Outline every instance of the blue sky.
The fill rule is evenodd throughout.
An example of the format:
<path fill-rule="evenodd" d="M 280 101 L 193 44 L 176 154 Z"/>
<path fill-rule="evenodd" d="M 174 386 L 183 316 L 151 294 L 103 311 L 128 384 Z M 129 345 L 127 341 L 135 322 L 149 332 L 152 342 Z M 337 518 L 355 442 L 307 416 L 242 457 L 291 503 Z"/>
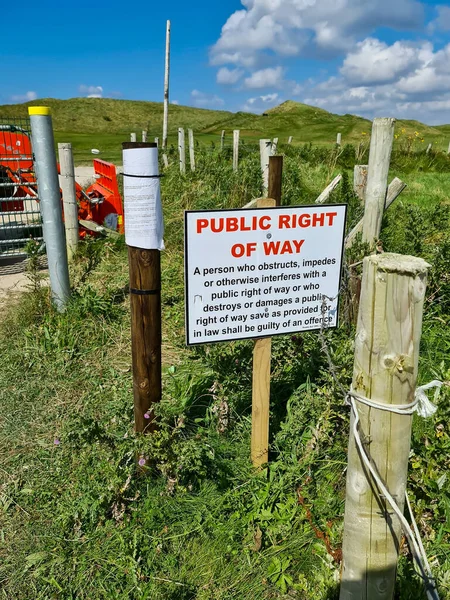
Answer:
<path fill-rule="evenodd" d="M 182 104 L 236 111 L 260 112 L 287 99 L 313 104 L 334 112 L 419 119 L 429 123 L 450 123 L 450 4 L 441 0 L 243 0 L 195 0 L 189 3 L 171 0 L 162 3 L 137 1 L 129 4 L 112 0 L 108 2 L 80 0 L 76 3 L 59 3 L 43 0 L 38 4 L 22 0 L 20 14 L 25 15 L 23 28 L 17 28 L 18 13 L 11 2 L 2 8 L 2 73 L 0 81 L 0 104 L 46 97 L 66 98 L 91 95 L 161 101 L 163 88 L 165 28 L 167 18 L 172 24 L 171 100 Z"/>

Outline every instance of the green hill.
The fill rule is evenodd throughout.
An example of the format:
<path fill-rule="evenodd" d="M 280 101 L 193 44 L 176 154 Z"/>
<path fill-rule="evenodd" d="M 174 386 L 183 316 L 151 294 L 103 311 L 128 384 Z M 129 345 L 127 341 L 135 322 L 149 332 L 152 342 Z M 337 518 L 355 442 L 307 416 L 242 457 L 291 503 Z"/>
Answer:
<path fill-rule="evenodd" d="M 176 145 L 176 135 L 178 127 L 192 128 L 198 141 L 205 143 L 218 142 L 221 131 L 226 130 L 226 143 L 231 144 L 231 134 L 234 129 L 240 129 L 241 139 L 247 142 L 255 142 L 260 138 L 271 138 L 278 137 L 281 143 L 286 142 L 289 136 L 293 136 L 294 144 L 311 142 L 315 144 L 335 144 L 337 133 L 342 133 L 342 143 L 357 143 L 366 139 L 370 133 L 371 121 L 358 116 L 333 114 L 325 110 L 292 101 L 287 101 L 261 115 L 241 112 L 235 113 L 175 105 L 170 105 L 169 118 L 169 143 Z M 149 139 L 162 136 L 163 103 L 99 98 L 76 98 L 68 100 L 41 99 L 26 103 L 0 106 L 0 122 L 27 116 L 29 105 L 49 105 L 52 110 L 56 141 L 72 142 L 77 163 L 92 159 L 90 149 L 96 147 L 101 149 L 103 158 L 107 160 L 120 160 L 120 143 L 129 138 L 129 133 L 135 131 L 139 135 L 142 130 L 148 130 Z M 411 136 L 418 138 L 418 144 L 425 145 L 431 142 L 436 148 L 447 150 L 450 139 L 450 125 L 432 127 L 413 120 L 398 120 L 396 130 L 399 142 Z"/>

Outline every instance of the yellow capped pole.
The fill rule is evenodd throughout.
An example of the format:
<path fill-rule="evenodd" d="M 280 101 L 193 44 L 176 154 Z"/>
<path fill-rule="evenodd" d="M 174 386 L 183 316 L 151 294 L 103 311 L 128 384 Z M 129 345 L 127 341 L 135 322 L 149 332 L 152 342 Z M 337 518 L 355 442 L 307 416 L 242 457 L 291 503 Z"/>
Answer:
<path fill-rule="evenodd" d="M 63 311 L 70 296 L 70 286 L 65 235 L 62 213 L 61 198 L 57 167 L 52 121 L 49 107 L 31 106 L 28 110 L 30 117 L 32 137 L 32 146 L 35 159 L 35 163 L 39 201 L 43 224 L 43 235 L 46 247 L 52 296 L 58 310 Z"/>

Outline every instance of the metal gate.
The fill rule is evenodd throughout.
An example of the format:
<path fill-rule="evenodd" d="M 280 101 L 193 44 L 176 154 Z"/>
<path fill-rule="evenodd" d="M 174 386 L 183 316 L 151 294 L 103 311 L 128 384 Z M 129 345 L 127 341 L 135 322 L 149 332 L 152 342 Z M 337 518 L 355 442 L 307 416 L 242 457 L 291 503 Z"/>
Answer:
<path fill-rule="evenodd" d="M 38 195 L 31 141 L 31 131 L 29 118 L 20 119 L 0 116 L 0 266 L 6 259 L 17 258 L 23 258 L 27 256 L 25 248 L 30 239 L 43 243 L 42 228 L 42 222 L 38 199 Z"/>

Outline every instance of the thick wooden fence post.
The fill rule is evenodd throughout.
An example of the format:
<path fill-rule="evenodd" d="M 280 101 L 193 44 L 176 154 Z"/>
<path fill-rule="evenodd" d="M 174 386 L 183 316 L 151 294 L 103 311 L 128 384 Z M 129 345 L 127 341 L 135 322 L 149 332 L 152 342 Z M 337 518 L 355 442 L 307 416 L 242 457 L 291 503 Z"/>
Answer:
<path fill-rule="evenodd" d="M 423 310 L 428 264 L 420 258 L 387 253 L 365 257 L 364 262 L 361 299 L 356 338 L 352 391 L 377 403 L 391 405 L 404 405 L 413 402 L 417 376 Z M 354 417 L 352 414 L 348 456 L 347 484 L 344 527 L 343 566 L 340 600 L 392 600 L 401 538 L 401 525 L 387 502 L 376 493 L 376 486 L 363 464 L 356 446 L 353 431 Z M 360 435 L 369 452 L 381 478 L 402 510 L 404 502 L 410 447 L 412 416 L 396 414 L 367 406 L 356 401 L 360 418 Z"/>
<path fill-rule="evenodd" d="M 271 149 L 271 155 L 275 155 L 277 153 L 279 138 L 277 137 L 272 140 Z"/>
<path fill-rule="evenodd" d="M 145 143 L 147 142 L 147 132 L 146 130 L 142 130 L 142 142 Z"/>
<path fill-rule="evenodd" d="M 185 175 L 186 172 L 186 167 L 185 144 L 185 133 L 183 128 L 178 128 L 178 144 L 179 154 L 180 172 Z"/>
<path fill-rule="evenodd" d="M 162 393 L 161 283 L 161 270 L 158 234 L 155 241 L 150 241 L 153 234 L 149 228 L 149 222 L 158 221 L 158 205 L 160 201 L 159 192 L 153 197 L 154 191 L 139 191 L 139 182 L 156 181 L 159 174 L 157 156 L 150 163 L 143 165 L 140 158 L 135 164 L 131 158 L 124 159 L 124 177 L 130 178 L 131 183 L 129 189 L 124 183 L 126 241 L 128 245 L 128 253 L 129 267 L 133 380 L 135 431 L 138 433 L 155 431 L 156 426 L 153 405 L 160 402 Z M 156 145 L 152 143 L 123 143 L 124 152 L 153 149 Z M 147 244 L 147 248 L 137 247 L 139 243 Z M 141 173 L 144 180 L 138 179 Z M 148 249 L 148 245 L 152 245 L 153 249 Z"/>
<path fill-rule="evenodd" d="M 341 146 L 342 140 L 342 133 L 338 133 L 337 136 L 336 144 L 337 146 Z"/>
<path fill-rule="evenodd" d="M 256 340 L 253 353 L 253 376 L 252 399 L 252 422 L 251 455 L 252 463 L 255 468 L 259 468 L 268 462 L 269 454 L 269 422 L 270 400 L 271 356 L 271 347 L 272 341 L 270 337 Z M 258 199 L 256 204 L 257 208 L 281 206 L 283 156 L 278 156 L 270 158 L 268 188 L 272 197 Z"/>
<path fill-rule="evenodd" d="M 137 134 L 133 132 L 134 133 L 130 133 L 130 141 L 132 142 L 136 142 L 137 140 Z"/>
<path fill-rule="evenodd" d="M 266 197 L 268 193 L 269 167 L 269 158 L 272 154 L 272 144 L 270 139 L 259 139 L 260 149 L 260 159 L 262 178 L 262 197 Z"/>
<path fill-rule="evenodd" d="M 354 191 L 357 196 L 364 202 L 367 183 L 368 165 L 355 165 L 354 170 Z"/>
<path fill-rule="evenodd" d="M 387 185 L 394 134 L 395 123 L 395 119 L 391 118 L 376 118 L 373 123 L 371 140 L 366 191 L 365 208 L 363 230 L 363 242 L 367 243 L 373 250 L 379 238 L 385 203 L 387 190 Z"/>
<path fill-rule="evenodd" d="M 288 144 L 292 144 L 293 138 L 293 136 L 289 136 L 288 140 Z"/>
<path fill-rule="evenodd" d="M 195 171 L 195 157 L 194 138 L 194 134 L 192 129 L 188 129 L 189 154 L 190 160 L 190 165 L 191 171 Z"/>
<path fill-rule="evenodd" d="M 238 171 L 239 153 L 239 146 L 240 130 L 234 130 L 233 133 L 233 171 Z"/>
<path fill-rule="evenodd" d="M 224 147 L 225 134 L 225 130 L 222 130 L 221 135 L 220 150 L 223 151 Z"/>
<path fill-rule="evenodd" d="M 75 184 L 75 177 L 72 147 L 71 143 L 58 143 L 58 149 L 60 168 L 60 182 L 62 193 L 64 213 L 64 221 L 66 236 L 66 246 L 69 263 L 77 252 L 79 239 L 78 212 Z"/>

